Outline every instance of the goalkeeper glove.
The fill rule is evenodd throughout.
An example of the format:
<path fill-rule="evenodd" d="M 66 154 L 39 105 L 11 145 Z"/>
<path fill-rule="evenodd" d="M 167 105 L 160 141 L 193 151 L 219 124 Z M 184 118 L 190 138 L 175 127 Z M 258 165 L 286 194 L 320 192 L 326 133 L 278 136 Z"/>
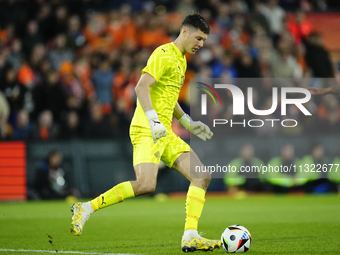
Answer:
<path fill-rule="evenodd" d="M 154 143 L 156 143 L 159 138 L 164 137 L 167 135 L 167 131 L 164 125 L 160 122 L 157 114 L 155 110 L 150 110 L 145 113 L 149 121 L 152 137 Z"/>
<path fill-rule="evenodd" d="M 212 135 L 213 137 L 213 132 L 211 132 L 209 127 L 200 121 L 192 121 L 190 117 L 186 114 L 184 114 L 179 120 L 179 121 L 188 131 L 197 136 L 201 139 L 201 140 L 206 141 L 206 139 L 211 139 Z"/>

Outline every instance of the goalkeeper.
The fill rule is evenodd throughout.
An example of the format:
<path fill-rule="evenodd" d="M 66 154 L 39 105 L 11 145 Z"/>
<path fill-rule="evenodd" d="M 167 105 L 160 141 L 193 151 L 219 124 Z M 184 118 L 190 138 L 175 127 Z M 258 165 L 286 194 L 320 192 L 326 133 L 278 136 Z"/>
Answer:
<path fill-rule="evenodd" d="M 209 173 L 202 173 L 201 178 L 190 178 L 190 164 L 203 166 L 196 154 L 190 150 L 190 146 L 172 132 L 171 125 L 173 115 L 189 131 L 204 141 L 211 138 L 213 134 L 208 126 L 198 121 L 194 121 L 185 113 L 177 102 L 180 90 L 183 83 L 187 66 L 185 53 L 194 54 L 201 48 L 209 33 L 210 29 L 205 20 L 198 13 L 186 17 L 181 26 L 179 37 L 174 42 L 162 45 L 155 50 L 148 60 L 147 65 L 142 71 L 142 75 L 135 89 L 137 96 L 137 105 L 130 128 L 130 136 L 133 147 L 133 164 L 137 180 L 120 183 L 91 201 L 84 203 L 76 203 L 72 205 L 73 216 L 72 223 L 75 235 L 81 235 L 85 223 L 93 212 L 111 205 L 121 202 L 125 199 L 151 193 L 155 190 L 160 159 L 169 167 L 179 172 L 191 182 L 186 199 L 186 213 L 185 228 L 181 245 L 183 251 L 188 252 L 199 250 L 212 250 L 221 246 L 220 240 L 211 240 L 201 237 L 197 231 L 197 225 L 203 209 L 206 191 L 211 178 Z"/>

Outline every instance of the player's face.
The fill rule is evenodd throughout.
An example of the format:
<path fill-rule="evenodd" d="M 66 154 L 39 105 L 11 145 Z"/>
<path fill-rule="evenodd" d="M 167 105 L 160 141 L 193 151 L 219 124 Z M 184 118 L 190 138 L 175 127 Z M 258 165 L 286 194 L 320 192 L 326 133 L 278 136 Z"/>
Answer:
<path fill-rule="evenodd" d="M 185 42 L 185 51 L 190 54 L 195 54 L 199 49 L 203 47 L 204 42 L 207 38 L 207 34 L 206 34 L 200 30 L 196 30 L 196 29 L 191 31 L 191 29 L 188 29 Z"/>

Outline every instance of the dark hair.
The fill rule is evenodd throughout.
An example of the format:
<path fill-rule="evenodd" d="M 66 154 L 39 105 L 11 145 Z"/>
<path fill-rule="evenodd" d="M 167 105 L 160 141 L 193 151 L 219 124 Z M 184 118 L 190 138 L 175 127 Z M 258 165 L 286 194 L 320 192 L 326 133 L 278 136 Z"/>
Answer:
<path fill-rule="evenodd" d="M 206 34 L 209 34 L 210 30 L 209 26 L 206 21 L 205 21 L 203 17 L 202 17 L 198 14 L 193 14 L 187 16 L 182 23 L 181 28 L 188 25 L 200 30 Z"/>
<path fill-rule="evenodd" d="M 308 36 L 309 39 L 314 38 L 320 38 L 321 36 L 321 34 L 319 32 L 315 31 L 313 32 L 311 32 Z"/>
<path fill-rule="evenodd" d="M 324 147 L 322 143 L 318 142 L 313 142 L 310 147 L 309 152 L 311 155 L 315 149 L 319 147 Z"/>
<path fill-rule="evenodd" d="M 61 155 L 61 152 L 55 149 L 52 149 L 52 150 L 48 152 L 47 159 L 48 164 L 50 160 L 53 156 L 57 155 Z"/>

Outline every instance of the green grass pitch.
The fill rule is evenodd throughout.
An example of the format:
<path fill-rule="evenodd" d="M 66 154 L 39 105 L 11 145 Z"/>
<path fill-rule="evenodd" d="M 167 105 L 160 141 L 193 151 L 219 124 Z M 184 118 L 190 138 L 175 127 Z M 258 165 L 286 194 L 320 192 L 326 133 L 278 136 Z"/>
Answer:
<path fill-rule="evenodd" d="M 69 205 L 65 201 L 33 202 L 13 202 L 0 203 L 0 255 L 31 254 L 83 254 L 184 254 L 180 248 L 180 242 L 183 231 L 185 214 L 184 206 L 185 202 L 184 197 L 180 199 L 172 199 L 160 202 L 151 198 L 131 199 L 120 204 L 106 208 L 95 213 L 86 224 L 82 235 L 77 237 L 70 233 L 70 220 L 71 214 Z M 222 232 L 228 225 L 237 224 L 245 226 L 252 235 L 252 245 L 247 254 L 328 254 L 340 254 L 340 195 L 308 196 L 282 196 L 260 195 L 258 196 L 249 196 L 243 199 L 223 198 L 208 198 L 199 224 L 199 232 L 204 232 L 204 237 L 219 239 Z M 223 250 L 215 250 L 212 254 L 225 254 Z M 194 252 L 199 255 L 205 252 Z"/>

